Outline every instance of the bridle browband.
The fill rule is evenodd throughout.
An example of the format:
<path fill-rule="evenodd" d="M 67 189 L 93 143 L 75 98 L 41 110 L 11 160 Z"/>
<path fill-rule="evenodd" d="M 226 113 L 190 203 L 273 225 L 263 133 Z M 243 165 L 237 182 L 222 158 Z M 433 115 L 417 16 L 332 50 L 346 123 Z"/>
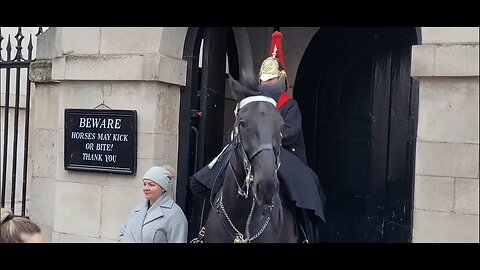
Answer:
<path fill-rule="evenodd" d="M 272 104 L 276 107 L 277 104 L 275 100 L 272 98 L 264 96 L 251 96 L 241 100 L 239 103 L 239 110 L 245 106 L 246 105 L 252 102 L 256 102 L 261 101 L 268 102 Z"/>

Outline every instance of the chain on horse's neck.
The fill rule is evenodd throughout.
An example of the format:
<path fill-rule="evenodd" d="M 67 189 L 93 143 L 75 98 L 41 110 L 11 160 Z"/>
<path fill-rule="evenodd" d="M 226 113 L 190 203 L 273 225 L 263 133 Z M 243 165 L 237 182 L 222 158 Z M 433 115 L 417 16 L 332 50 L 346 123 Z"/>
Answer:
<path fill-rule="evenodd" d="M 230 218 L 223 204 L 223 189 L 218 200 L 220 208 L 224 215 L 227 220 L 236 233 L 236 235 L 234 239 L 234 243 L 248 243 L 254 240 L 262 234 L 268 225 L 270 218 L 271 214 L 270 213 L 263 225 L 257 233 L 251 237 L 250 232 L 250 226 L 256 204 L 255 198 L 252 198 L 252 204 L 246 221 L 245 228 L 245 234 L 242 234 L 236 227 L 233 222 Z M 270 206 L 265 206 L 263 211 L 267 210 L 267 209 L 271 212 L 274 206 L 273 204 Z"/>
<path fill-rule="evenodd" d="M 234 217 L 234 221 L 241 222 L 246 220 L 242 219 L 247 217 L 248 212 L 251 202 L 254 198 L 253 192 L 249 192 L 247 196 L 246 192 L 241 188 L 246 186 L 245 182 L 239 181 L 245 177 L 245 173 L 243 169 L 237 168 L 239 167 L 235 160 L 230 160 L 228 166 L 226 174 L 232 174 L 228 176 L 228 182 L 225 178 L 225 185 L 222 193 L 229 199 L 224 201 L 228 209 L 243 209 L 245 210 L 236 213 L 239 214 Z"/>

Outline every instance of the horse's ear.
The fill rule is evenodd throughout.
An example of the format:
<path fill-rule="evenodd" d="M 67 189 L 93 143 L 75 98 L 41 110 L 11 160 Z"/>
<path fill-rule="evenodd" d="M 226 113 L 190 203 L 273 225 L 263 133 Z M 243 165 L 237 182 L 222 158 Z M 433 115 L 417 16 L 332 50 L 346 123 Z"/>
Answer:
<path fill-rule="evenodd" d="M 227 72 L 227 77 L 228 83 L 233 92 L 234 96 L 238 99 L 236 100 L 240 100 L 239 97 L 239 92 L 243 92 L 244 90 L 242 85 L 237 81 L 228 73 Z"/>
<path fill-rule="evenodd" d="M 238 101 L 239 101 L 249 96 L 256 95 L 259 93 L 257 88 L 252 86 L 250 80 L 252 79 L 245 73 L 241 75 L 243 75 L 243 79 L 242 79 L 245 83 L 245 85 L 243 85 L 236 80 L 229 74 L 227 74 L 228 78 L 228 82 L 232 90 Z"/>
<path fill-rule="evenodd" d="M 245 68 L 247 69 L 242 69 L 242 72 L 241 83 L 247 87 L 253 89 L 257 91 L 258 89 L 258 82 L 256 77 L 251 69 Z"/>

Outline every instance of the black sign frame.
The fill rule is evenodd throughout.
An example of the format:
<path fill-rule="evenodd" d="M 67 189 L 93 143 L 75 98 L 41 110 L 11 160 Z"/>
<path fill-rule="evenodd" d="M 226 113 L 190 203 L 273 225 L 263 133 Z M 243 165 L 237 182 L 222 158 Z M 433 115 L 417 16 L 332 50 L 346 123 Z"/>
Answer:
<path fill-rule="evenodd" d="M 137 110 L 70 109 L 65 109 L 64 144 L 64 166 L 65 170 L 72 170 L 120 174 L 135 175 L 137 167 Z M 110 160 L 111 161 L 107 161 L 107 155 Z"/>

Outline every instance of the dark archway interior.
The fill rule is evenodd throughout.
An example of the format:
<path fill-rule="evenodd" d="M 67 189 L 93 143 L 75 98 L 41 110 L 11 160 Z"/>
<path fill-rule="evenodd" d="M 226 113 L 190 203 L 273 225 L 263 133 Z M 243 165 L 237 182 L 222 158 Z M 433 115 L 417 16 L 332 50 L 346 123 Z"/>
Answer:
<path fill-rule="evenodd" d="M 224 126 L 231 122 L 231 116 L 225 112 L 233 112 L 234 101 L 225 86 L 226 70 L 235 78 L 239 78 L 238 52 L 232 28 L 226 27 L 190 27 L 187 33 L 184 49 L 184 58 L 187 62 L 187 75 L 186 86 L 181 90 L 179 133 L 179 157 L 177 187 L 177 202 L 184 211 L 189 222 L 189 232 L 188 241 L 198 236 L 202 217 L 202 207 L 207 214 L 210 202 L 201 200 L 191 194 L 188 182 L 189 177 L 208 163 L 223 149 L 225 132 Z"/>
<path fill-rule="evenodd" d="M 327 222 L 323 231 L 324 242 L 410 242 L 412 230 L 413 188 L 418 102 L 418 83 L 410 78 L 411 48 L 418 40 L 415 28 L 321 28 L 314 37 L 306 50 L 299 66 L 293 96 L 298 102 L 302 111 L 304 131 L 309 165 L 318 175 L 328 197 L 326 207 Z"/>

